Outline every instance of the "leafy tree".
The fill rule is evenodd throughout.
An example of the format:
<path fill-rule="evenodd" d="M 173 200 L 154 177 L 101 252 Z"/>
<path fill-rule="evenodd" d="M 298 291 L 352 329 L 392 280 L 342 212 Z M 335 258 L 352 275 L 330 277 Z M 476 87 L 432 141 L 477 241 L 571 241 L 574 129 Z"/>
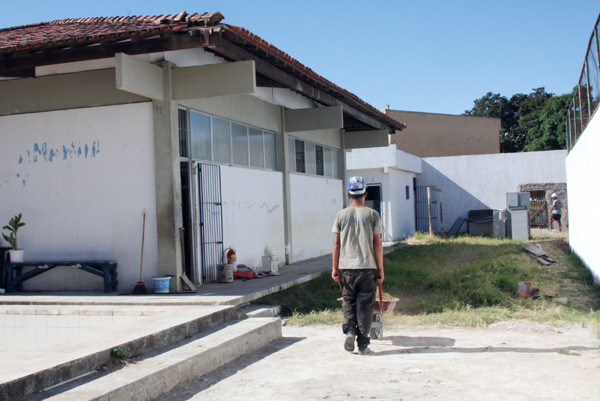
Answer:
<path fill-rule="evenodd" d="M 525 146 L 524 151 L 530 151 L 543 150 L 562 149 L 566 148 L 566 136 L 565 138 L 566 126 L 567 110 L 572 99 L 573 94 L 567 94 L 560 96 L 554 96 L 547 100 L 540 112 L 540 118 L 541 124 L 536 128 L 530 131 L 528 137 L 528 142 Z"/>
<path fill-rule="evenodd" d="M 500 149 L 502 153 L 525 151 L 545 150 L 565 148 L 565 141 L 564 134 L 565 130 L 566 112 L 572 94 L 557 96 L 546 92 L 544 87 L 533 89 L 529 95 L 518 93 L 508 99 L 500 94 L 489 92 L 481 98 L 474 101 L 474 107 L 470 110 L 466 110 L 464 114 L 477 116 L 501 118 Z"/>

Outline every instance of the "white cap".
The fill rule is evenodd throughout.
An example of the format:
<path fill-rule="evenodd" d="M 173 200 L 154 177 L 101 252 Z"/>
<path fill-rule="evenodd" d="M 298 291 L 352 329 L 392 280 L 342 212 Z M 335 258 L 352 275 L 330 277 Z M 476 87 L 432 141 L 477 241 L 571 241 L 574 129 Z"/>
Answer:
<path fill-rule="evenodd" d="M 552 193 L 551 197 L 553 198 L 557 198 L 557 197 L 556 193 Z"/>

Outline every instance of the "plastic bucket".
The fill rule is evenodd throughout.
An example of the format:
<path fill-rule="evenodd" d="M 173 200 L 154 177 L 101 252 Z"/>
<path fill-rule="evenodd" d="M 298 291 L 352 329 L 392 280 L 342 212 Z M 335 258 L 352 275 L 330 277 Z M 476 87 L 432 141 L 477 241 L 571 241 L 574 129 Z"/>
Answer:
<path fill-rule="evenodd" d="M 159 277 L 153 278 L 154 288 L 154 292 L 157 293 L 169 293 L 170 281 L 171 277 L 166 276 L 168 277 Z"/>
<path fill-rule="evenodd" d="M 221 265 L 217 265 L 217 272 L 218 282 L 223 283 L 230 283 L 234 281 L 234 265 L 232 264 L 219 264 Z"/>
<path fill-rule="evenodd" d="M 262 271 L 266 273 L 272 272 L 273 273 L 277 273 L 278 271 L 278 258 L 275 256 L 263 256 L 262 259 Z"/>

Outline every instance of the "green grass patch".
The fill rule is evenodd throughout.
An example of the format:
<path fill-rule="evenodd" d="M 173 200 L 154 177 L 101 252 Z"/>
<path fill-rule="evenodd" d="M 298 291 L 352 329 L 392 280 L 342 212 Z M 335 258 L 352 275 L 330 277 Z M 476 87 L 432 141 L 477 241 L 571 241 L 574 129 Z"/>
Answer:
<path fill-rule="evenodd" d="M 448 239 L 421 234 L 417 235 L 399 243 L 395 250 L 385 255 L 386 279 L 383 286 L 385 292 L 400 299 L 393 313 L 386 315 L 386 324 L 438 324 L 477 327 L 508 319 L 523 319 L 540 322 L 568 321 L 573 322 L 586 322 L 600 331 L 600 288 L 593 284 L 592 275 L 575 256 L 568 253 L 568 245 L 561 239 L 541 243 L 547 254 L 558 262 L 548 267 L 541 265 L 522 250 L 520 241 L 464 236 Z M 332 280 L 328 271 L 319 278 L 258 300 L 257 302 L 282 305 L 282 314 L 293 324 L 340 324 L 343 320 L 341 306 L 337 299 L 341 294 L 337 283 Z M 530 282 L 542 292 L 540 299 L 523 299 L 513 297 L 520 281 Z"/>

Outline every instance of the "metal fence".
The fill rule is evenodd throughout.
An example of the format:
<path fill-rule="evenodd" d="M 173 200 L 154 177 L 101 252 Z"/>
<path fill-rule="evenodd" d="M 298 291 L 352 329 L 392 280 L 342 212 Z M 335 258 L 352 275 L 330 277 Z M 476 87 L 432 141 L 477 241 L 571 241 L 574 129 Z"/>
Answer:
<path fill-rule="evenodd" d="M 201 257 L 202 275 L 202 282 L 216 282 L 218 279 L 218 271 L 217 266 L 223 262 L 223 228 L 221 182 L 221 173 L 219 165 L 203 164 L 198 163 L 198 181 L 200 212 Z"/>
<path fill-rule="evenodd" d="M 582 70 L 574 96 L 568 110 L 567 128 L 566 137 L 568 151 L 572 149 L 596 111 L 600 102 L 600 45 L 599 41 L 600 25 L 600 15 L 599 15 L 590 38 Z"/>
<path fill-rule="evenodd" d="M 422 186 L 417 186 L 416 189 L 415 208 L 416 216 L 416 231 L 433 234 L 438 233 L 444 234 L 442 204 L 442 194 L 441 190 L 432 187 Z"/>

